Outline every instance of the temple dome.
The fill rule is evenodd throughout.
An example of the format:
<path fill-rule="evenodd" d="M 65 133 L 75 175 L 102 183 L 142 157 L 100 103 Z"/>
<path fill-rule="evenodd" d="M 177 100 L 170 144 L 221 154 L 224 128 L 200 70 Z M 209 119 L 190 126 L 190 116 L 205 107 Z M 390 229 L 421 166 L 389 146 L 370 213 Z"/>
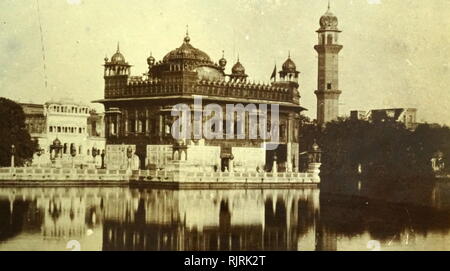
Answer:
<path fill-rule="evenodd" d="M 209 56 L 204 52 L 198 49 L 193 47 L 190 43 L 190 38 L 186 34 L 186 36 L 182 45 L 178 48 L 171 51 L 164 56 L 163 61 L 164 62 L 169 62 L 183 60 L 191 60 L 199 63 L 212 64 L 212 62 Z"/>

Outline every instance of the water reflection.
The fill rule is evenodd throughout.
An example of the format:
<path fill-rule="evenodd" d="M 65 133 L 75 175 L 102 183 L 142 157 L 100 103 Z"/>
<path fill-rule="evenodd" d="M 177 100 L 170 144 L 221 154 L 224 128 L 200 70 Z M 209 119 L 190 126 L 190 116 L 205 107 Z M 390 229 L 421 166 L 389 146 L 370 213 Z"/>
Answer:
<path fill-rule="evenodd" d="M 352 198 L 321 195 L 318 189 L 281 190 L 191 190 L 133 189 L 116 187 L 102 188 L 97 187 L 81 188 L 0 188 L 0 250 L 66 250 L 68 240 L 78 240 L 82 250 L 368 250 L 368 242 L 375 239 L 384 250 L 432 250 L 436 249 L 450 250 L 450 204 L 447 199 L 450 188 L 446 185 L 435 190 L 433 194 L 433 206 L 394 205 L 360 200 Z"/>

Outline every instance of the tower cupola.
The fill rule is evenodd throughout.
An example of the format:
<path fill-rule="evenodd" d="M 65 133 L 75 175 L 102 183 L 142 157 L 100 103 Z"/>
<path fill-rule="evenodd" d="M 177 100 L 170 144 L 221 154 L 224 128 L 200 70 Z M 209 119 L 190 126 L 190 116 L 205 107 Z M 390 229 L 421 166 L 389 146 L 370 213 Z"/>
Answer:
<path fill-rule="evenodd" d="M 283 63 L 282 68 L 282 69 L 279 73 L 281 79 L 285 81 L 290 81 L 297 82 L 298 80 L 298 76 L 300 72 L 297 71 L 296 66 L 296 65 L 290 56 L 290 52 L 289 52 L 287 60 Z"/>
<path fill-rule="evenodd" d="M 239 57 L 238 55 L 237 61 L 233 66 L 231 70 L 232 72 L 230 76 L 230 77 L 232 80 L 236 80 L 245 81 L 248 76 L 248 75 L 245 74 L 245 70 L 244 66 L 240 63 Z"/>

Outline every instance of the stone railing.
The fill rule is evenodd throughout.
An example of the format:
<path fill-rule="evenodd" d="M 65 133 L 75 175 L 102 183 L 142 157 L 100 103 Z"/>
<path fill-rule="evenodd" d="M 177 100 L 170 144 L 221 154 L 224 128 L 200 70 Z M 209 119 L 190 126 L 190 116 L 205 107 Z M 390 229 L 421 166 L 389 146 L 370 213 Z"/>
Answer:
<path fill-rule="evenodd" d="M 0 184 L 10 181 L 20 183 L 21 181 L 46 182 L 50 181 L 63 182 L 72 181 L 79 183 L 118 182 L 128 183 L 130 181 L 168 182 L 189 183 L 233 183 L 237 184 L 248 183 L 272 183 L 276 184 L 299 183 L 311 183 L 316 184 L 320 183 L 319 172 L 314 171 L 298 173 L 296 172 L 280 172 L 276 173 L 266 172 L 216 172 L 192 171 L 180 169 L 168 170 L 156 170 L 94 169 L 64 168 L 42 168 L 27 167 L 23 168 L 0 168 Z"/>
<path fill-rule="evenodd" d="M 278 173 L 262 172 L 196 172 L 182 171 L 148 170 L 132 170 L 131 180 L 138 181 L 138 180 L 145 181 L 172 182 L 188 183 L 199 182 L 212 182 L 235 183 L 316 183 L 320 183 L 320 178 L 318 174 L 310 172 L 304 172 L 300 173 L 292 172 L 280 172 Z"/>
<path fill-rule="evenodd" d="M 44 181 L 48 180 L 59 181 L 87 181 L 85 182 L 94 181 L 128 181 L 131 174 L 131 172 L 126 170 L 118 170 L 96 169 L 88 168 L 84 169 L 76 168 L 48 168 L 26 167 L 18 167 L 16 168 L 0 168 L 0 180 L 7 181 L 21 180 L 38 181 Z"/>

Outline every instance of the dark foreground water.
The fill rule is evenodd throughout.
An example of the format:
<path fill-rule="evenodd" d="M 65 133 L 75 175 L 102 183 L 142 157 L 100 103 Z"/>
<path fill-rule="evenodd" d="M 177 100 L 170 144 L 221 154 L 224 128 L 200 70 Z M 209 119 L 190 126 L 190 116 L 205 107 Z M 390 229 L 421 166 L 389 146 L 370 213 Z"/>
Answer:
<path fill-rule="evenodd" d="M 86 188 L 0 188 L 0 250 L 195 250 L 450 250 L 450 190 L 447 184 L 437 186 L 432 195 L 431 206 L 418 206 L 381 203 L 321 194 L 319 189 L 275 190 L 182 190 L 111 188 L 90 187 Z"/>

